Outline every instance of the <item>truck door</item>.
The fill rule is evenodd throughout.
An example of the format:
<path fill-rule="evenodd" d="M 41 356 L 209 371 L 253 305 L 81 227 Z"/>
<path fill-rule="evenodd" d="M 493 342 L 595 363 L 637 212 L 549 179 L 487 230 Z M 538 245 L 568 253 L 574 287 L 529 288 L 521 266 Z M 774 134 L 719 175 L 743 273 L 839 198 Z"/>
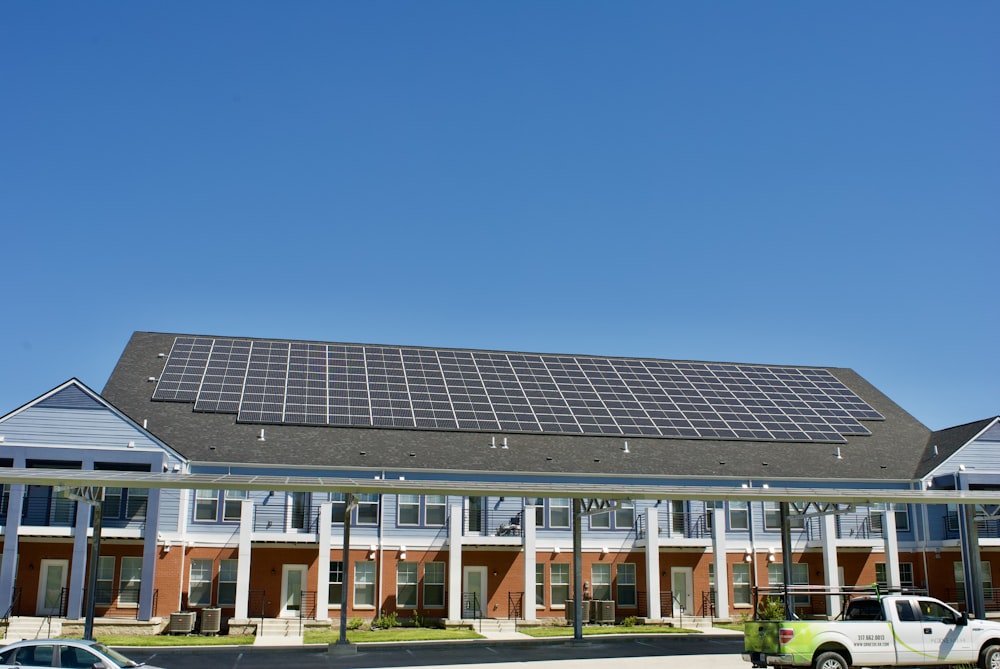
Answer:
<path fill-rule="evenodd" d="M 920 615 L 913 601 L 909 599 L 898 599 L 886 606 L 894 605 L 896 621 L 893 626 L 893 630 L 897 659 L 897 663 L 901 665 L 920 665 L 926 661 L 924 646 L 924 627 L 920 619 Z"/>
<path fill-rule="evenodd" d="M 956 624 L 960 614 L 936 600 L 926 599 L 916 600 L 920 616 L 920 623 L 923 633 L 923 649 L 928 661 L 947 663 L 973 662 L 977 659 L 972 645 L 972 634 L 970 626 Z"/>

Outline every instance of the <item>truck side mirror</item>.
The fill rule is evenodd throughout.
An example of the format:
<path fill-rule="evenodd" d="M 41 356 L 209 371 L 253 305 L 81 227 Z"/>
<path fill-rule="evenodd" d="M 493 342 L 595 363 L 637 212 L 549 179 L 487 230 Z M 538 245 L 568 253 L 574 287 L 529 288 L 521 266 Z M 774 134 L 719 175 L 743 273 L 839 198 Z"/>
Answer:
<path fill-rule="evenodd" d="M 963 611 L 958 618 L 955 623 L 958 626 L 967 626 L 969 623 L 969 616 L 967 611 Z"/>

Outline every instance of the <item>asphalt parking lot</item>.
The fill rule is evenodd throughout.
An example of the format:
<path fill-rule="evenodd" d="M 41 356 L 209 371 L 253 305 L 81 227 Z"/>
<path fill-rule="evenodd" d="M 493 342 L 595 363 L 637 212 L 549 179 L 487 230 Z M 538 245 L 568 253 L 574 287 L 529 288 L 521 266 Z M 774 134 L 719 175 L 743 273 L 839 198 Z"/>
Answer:
<path fill-rule="evenodd" d="M 541 639 L 528 641 L 498 642 L 412 643 L 383 646 L 361 644 L 337 653 L 330 653 L 326 646 L 264 648 L 260 647 L 136 648 L 121 649 L 132 659 L 168 669 L 260 669 L 285 666 L 300 669 L 410 667 L 460 669 L 488 666 L 498 669 L 529 666 L 533 669 L 602 669 L 611 665 L 618 669 L 747 669 L 751 666 L 741 659 L 742 637 L 705 635 L 687 636 L 660 635 L 617 639 L 551 640 Z"/>

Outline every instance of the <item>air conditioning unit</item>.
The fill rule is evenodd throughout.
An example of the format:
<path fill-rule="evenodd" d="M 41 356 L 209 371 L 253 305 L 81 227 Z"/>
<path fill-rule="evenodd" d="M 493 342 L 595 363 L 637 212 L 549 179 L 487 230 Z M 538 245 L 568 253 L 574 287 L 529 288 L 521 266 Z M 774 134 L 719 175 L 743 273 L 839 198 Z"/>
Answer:
<path fill-rule="evenodd" d="M 200 632 L 203 634 L 219 634 L 221 626 L 221 608 L 206 608 L 202 610 Z"/>
<path fill-rule="evenodd" d="M 595 602 L 596 608 L 596 622 L 599 624 L 615 624 L 615 602 L 611 600 L 601 600 Z"/>
<path fill-rule="evenodd" d="M 192 611 L 188 612 L 178 612 L 170 614 L 168 626 L 168 633 L 173 634 L 189 634 L 193 632 L 195 623 L 196 612 Z"/>
<path fill-rule="evenodd" d="M 575 609 L 574 600 L 564 600 L 564 605 L 565 609 L 564 614 L 566 621 L 568 625 L 572 625 L 574 623 L 574 619 Z M 586 615 L 581 618 L 585 619 Z"/>

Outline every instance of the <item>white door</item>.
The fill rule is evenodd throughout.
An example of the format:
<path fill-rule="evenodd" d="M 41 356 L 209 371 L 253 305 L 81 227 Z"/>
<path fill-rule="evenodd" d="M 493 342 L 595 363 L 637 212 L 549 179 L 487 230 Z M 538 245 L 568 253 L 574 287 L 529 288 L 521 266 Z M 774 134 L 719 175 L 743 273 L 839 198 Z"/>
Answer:
<path fill-rule="evenodd" d="M 690 615 L 694 615 L 693 586 L 693 568 L 689 567 L 671 567 L 671 588 L 673 596 L 672 611 L 673 609 L 673 616 Z"/>
<path fill-rule="evenodd" d="M 302 592 L 306 589 L 308 566 L 304 565 L 283 565 L 282 570 L 281 602 L 282 606 L 278 616 L 285 617 L 299 617 L 302 603 Z"/>
<path fill-rule="evenodd" d="M 66 586 L 68 571 L 68 560 L 42 559 L 40 563 L 40 577 L 36 611 L 36 615 L 42 616 L 57 615 L 61 613 L 60 608 L 63 591 Z"/>
<path fill-rule="evenodd" d="M 487 570 L 486 566 L 468 566 L 463 568 L 463 606 L 462 618 L 485 617 L 486 612 Z"/>

